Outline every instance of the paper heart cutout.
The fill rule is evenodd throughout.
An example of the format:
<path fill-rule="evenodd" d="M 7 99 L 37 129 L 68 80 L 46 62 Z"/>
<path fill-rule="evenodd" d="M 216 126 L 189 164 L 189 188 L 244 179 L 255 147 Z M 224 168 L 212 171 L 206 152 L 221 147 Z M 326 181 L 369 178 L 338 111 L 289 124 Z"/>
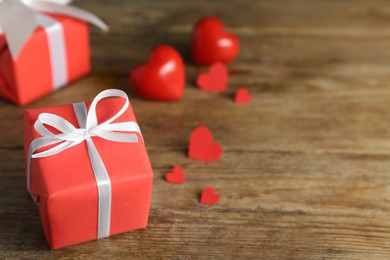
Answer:
<path fill-rule="evenodd" d="M 185 176 L 183 168 L 180 166 L 175 166 L 171 172 L 166 173 L 165 177 L 166 181 L 171 182 L 169 183 L 179 184 L 183 184 L 185 181 Z"/>
<path fill-rule="evenodd" d="M 252 97 L 247 88 L 239 88 L 236 93 L 234 98 L 234 102 L 238 104 L 243 104 L 250 103 L 252 101 Z"/>
<path fill-rule="evenodd" d="M 196 82 L 198 87 L 206 91 L 217 92 L 221 92 L 225 90 L 227 86 L 228 78 L 228 70 L 225 64 L 220 62 L 215 62 L 217 63 L 212 64 L 209 69 L 209 72 L 200 73 L 197 78 Z"/>
<path fill-rule="evenodd" d="M 212 205 L 218 203 L 220 200 L 220 196 L 215 190 L 213 187 L 206 187 L 202 192 L 201 196 L 200 201 L 201 204 L 205 204 Z"/>
<path fill-rule="evenodd" d="M 192 159 L 208 162 L 214 161 L 219 159 L 223 155 L 223 151 L 220 145 L 212 140 L 212 133 L 207 127 L 203 126 L 198 126 L 191 134 L 189 144 L 188 153 L 188 157 Z"/>
<path fill-rule="evenodd" d="M 214 17 L 205 17 L 198 21 L 194 27 L 191 37 L 191 56 L 193 63 L 201 65 L 208 65 L 217 62 L 221 62 L 226 63 L 234 60 L 238 55 L 240 47 L 238 38 L 232 34 L 224 31 L 222 22 L 218 19 Z"/>
<path fill-rule="evenodd" d="M 172 47 L 165 45 L 161 45 L 155 47 L 150 51 L 148 61 L 142 64 L 136 65 L 131 71 L 129 78 L 130 83 L 134 92 L 141 97 L 147 99 L 166 101 L 175 101 L 181 99 L 184 93 L 185 81 L 185 73 L 183 60 L 178 52 Z"/>

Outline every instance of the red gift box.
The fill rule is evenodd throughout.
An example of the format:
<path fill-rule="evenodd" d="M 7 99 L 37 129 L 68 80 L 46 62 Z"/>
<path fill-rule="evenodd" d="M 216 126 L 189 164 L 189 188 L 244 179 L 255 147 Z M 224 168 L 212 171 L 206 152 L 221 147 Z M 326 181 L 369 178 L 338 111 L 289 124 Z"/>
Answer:
<path fill-rule="evenodd" d="M 91 157 L 85 141 L 84 141 L 67 149 L 50 156 L 31 159 L 30 170 L 30 192 L 37 201 L 44 230 L 50 248 L 54 249 L 96 239 L 98 235 L 98 220 L 99 200 L 97 184 L 91 162 Z M 153 173 L 141 135 L 137 132 L 138 139 L 137 143 L 118 142 L 107 140 L 98 136 L 92 136 L 91 139 L 109 175 L 112 191 L 109 236 L 140 228 L 145 228 L 147 224 L 151 197 Z M 25 140 L 25 150 L 26 162 L 30 159 L 28 149 L 33 140 L 42 137 L 34 128 L 34 124 L 42 113 L 48 113 L 56 115 L 66 120 L 76 128 L 81 128 L 72 105 L 59 106 L 37 109 L 26 109 L 24 118 Z M 97 122 L 101 123 L 110 118 L 121 109 L 125 101 L 119 98 L 102 99 L 96 107 Z M 137 121 L 130 105 L 113 123 Z M 53 145 L 41 149 L 36 152 L 40 152 L 50 149 Z M 47 127 L 54 134 L 60 133 L 53 128 Z M 86 103 L 86 108 L 90 110 L 91 103 Z"/>
<path fill-rule="evenodd" d="M 79 78 L 90 71 L 89 31 L 86 22 L 70 17 L 61 15 L 45 14 L 41 26 L 35 30 L 35 31 L 25 44 L 15 60 L 12 57 L 6 42 L 6 36 L 0 35 L 0 96 L 13 102 L 19 105 L 24 105 L 29 103 L 36 99 L 54 91 Z"/>

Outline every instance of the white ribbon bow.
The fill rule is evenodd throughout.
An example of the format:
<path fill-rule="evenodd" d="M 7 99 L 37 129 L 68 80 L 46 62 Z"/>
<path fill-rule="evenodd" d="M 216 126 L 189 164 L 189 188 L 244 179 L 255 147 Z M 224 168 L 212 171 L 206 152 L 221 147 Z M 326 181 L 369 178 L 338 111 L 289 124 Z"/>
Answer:
<path fill-rule="evenodd" d="M 132 121 L 116 123 L 111 123 L 125 112 L 129 105 L 129 101 L 127 96 L 122 90 L 110 89 L 102 92 L 96 96 L 91 104 L 88 114 L 84 102 L 76 103 L 73 106 L 80 128 L 75 127 L 65 119 L 54 114 L 44 113 L 40 114 L 34 125 L 35 129 L 42 137 L 33 140 L 29 148 L 27 167 L 27 188 L 35 201 L 35 198 L 30 189 L 30 166 L 32 158 L 40 158 L 54 155 L 85 141 L 87 146 L 89 157 L 96 180 L 98 188 L 98 238 L 109 237 L 111 208 L 111 182 L 108 173 L 91 137 L 96 136 L 111 141 L 129 143 L 138 143 L 138 132 L 142 137 L 140 129 L 137 123 Z M 99 124 L 97 118 L 96 111 L 96 107 L 99 101 L 109 97 L 117 97 L 124 98 L 126 102 L 117 114 L 104 122 Z M 55 134 L 49 131 L 45 125 L 51 126 L 61 132 L 59 134 Z M 35 152 L 40 149 L 52 145 L 56 145 L 55 146 L 39 153 Z"/>
<path fill-rule="evenodd" d="M 39 12 L 54 13 L 70 16 L 93 24 L 105 31 L 108 31 L 108 26 L 99 18 L 95 15 L 85 10 L 72 6 L 66 5 L 72 2 L 72 0 L 0 0 L 0 30 L 5 33 L 8 46 L 12 56 L 15 59 L 26 42 L 34 31 L 39 25 L 38 16 Z"/>

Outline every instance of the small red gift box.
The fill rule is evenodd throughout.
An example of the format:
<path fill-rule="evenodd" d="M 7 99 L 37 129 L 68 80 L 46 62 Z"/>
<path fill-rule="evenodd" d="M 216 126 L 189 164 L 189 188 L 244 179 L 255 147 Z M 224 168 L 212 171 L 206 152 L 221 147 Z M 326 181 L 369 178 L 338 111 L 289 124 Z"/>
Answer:
<path fill-rule="evenodd" d="M 140 228 L 145 228 L 147 224 L 151 197 L 153 173 L 143 141 L 131 107 L 126 108 L 127 97 L 121 90 L 106 90 L 99 94 L 92 103 L 81 103 L 37 109 L 26 109 L 24 118 L 25 140 L 25 153 L 27 165 L 27 187 L 38 205 L 45 234 L 50 248 L 55 249 Z M 105 169 L 108 179 L 101 181 L 99 175 Z M 105 189 L 110 188 L 109 197 Z M 122 110 L 123 114 L 117 115 L 118 111 Z M 106 100 L 101 97 L 112 97 Z M 104 227 L 105 220 L 108 224 Z"/>
<path fill-rule="evenodd" d="M 6 42 L 6 36 L 0 35 L 0 96 L 13 102 L 19 105 L 24 105 L 29 103 L 36 99 L 54 91 L 79 78 L 90 71 L 90 60 L 89 37 L 88 25 L 83 21 L 71 17 L 60 15 L 47 14 L 39 16 L 41 21 L 40 26 L 26 42 L 15 60 L 12 57 Z"/>

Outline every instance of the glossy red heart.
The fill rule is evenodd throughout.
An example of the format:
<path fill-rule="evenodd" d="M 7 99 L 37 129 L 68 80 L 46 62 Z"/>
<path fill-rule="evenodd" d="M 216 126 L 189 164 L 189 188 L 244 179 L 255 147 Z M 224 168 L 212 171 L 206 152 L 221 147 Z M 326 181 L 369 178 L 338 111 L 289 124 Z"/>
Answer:
<path fill-rule="evenodd" d="M 196 23 L 191 36 L 191 56 L 193 63 L 201 65 L 208 65 L 217 62 L 223 62 L 225 63 L 233 61 L 238 55 L 240 47 L 238 38 L 234 35 L 223 30 L 223 25 L 221 21 L 214 17 L 205 17 Z"/>
<path fill-rule="evenodd" d="M 222 155 L 223 151 L 220 145 L 212 140 L 212 134 L 208 128 L 204 126 L 199 126 L 191 133 L 188 152 L 188 157 L 192 159 L 208 162 L 214 161 L 219 159 Z"/>
<path fill-rule="evenodd" d="M 206 204 L 210 205 L 218 203 L 220 200 L 220 195 L 217 193 L 216 192 L 213 187 L 206 187 L 202 192 L 200 200 L 201 205 L 202 204 Z"/>
<path fill-rule="evenodd" d="M 252 101 L 252 97 L 247 88 L 239 88 L 235 95 L 234 102 L 238 104 L 242 104 L 249 103 Z"/>
<path fill-rule="evenodd" d="M 134 91 L 141 97 L 147 99 L 166 101 L 175 101 L 181 99 L 184 93 L 185 81 L 185 73 L 183 60 L 178 52 L 172 47 L 164 45 L 160 45 L 155 47 L 150 51 L 148 61 L 145 63 L 137 65 L 131 70 L 129 80 Z"/>
<path fill-rule="evenodd" d="M 220 62 L 219 62 L 212 64 L 210 67 L 209 72 L 202 73 L 198 75 L 196 82 L 199 88 L 200 88 L 207 91 L 218 92 L 224 91 L 226 89 L 228 80 L 228 70 L 225 64 Z"/>
<path fill-rule="evenodd" d="M 176 184 L 183 184 L 185 181 L 185 176 L 183 168 L 180 166 L 175 166 L 171 172 L 166 173 L 165 178 L 168 182 Z"/>

